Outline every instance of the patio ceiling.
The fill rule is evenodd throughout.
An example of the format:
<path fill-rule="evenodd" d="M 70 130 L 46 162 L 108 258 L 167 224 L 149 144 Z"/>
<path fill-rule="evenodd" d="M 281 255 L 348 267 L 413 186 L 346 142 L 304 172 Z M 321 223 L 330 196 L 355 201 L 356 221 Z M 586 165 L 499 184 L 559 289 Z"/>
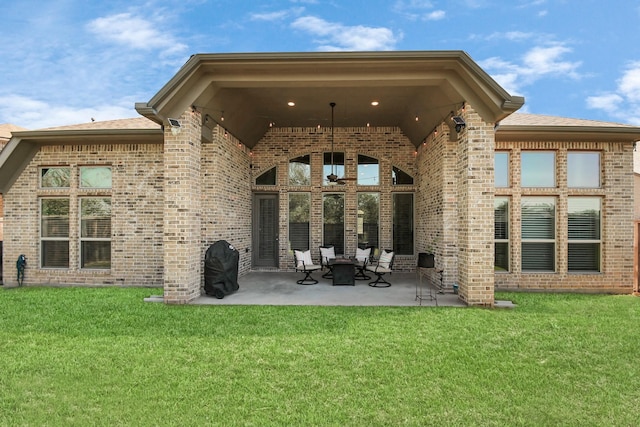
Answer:
<path fill-rule="evenodd" d="M 518 109 L 525 101 L 520 97 L 512 97 L 472 61 L 466 53 L 459 51 L 434 52 L 348 52 L 314 53 L 212 54 L 194 55 L 176 75 L 147 103 L 136 103 L 138 113 L 164 125 L 168 118 L 177 118 L 190 107 L 198 110 L 205 117 L 218 123 L 248 146 L 253 147 L 271 126 L 284 127 L 303 127 L 330 126 L 330 102 L 335 102 L 335 127 L 398 126 L 416 146 L 440 123 L 467 102 L 488 122 L 496 122 Z M 378 101 L 379 105 L 373 106 L 371 101 Z M 296 106 L 287 105 L 291 100 Z"/>

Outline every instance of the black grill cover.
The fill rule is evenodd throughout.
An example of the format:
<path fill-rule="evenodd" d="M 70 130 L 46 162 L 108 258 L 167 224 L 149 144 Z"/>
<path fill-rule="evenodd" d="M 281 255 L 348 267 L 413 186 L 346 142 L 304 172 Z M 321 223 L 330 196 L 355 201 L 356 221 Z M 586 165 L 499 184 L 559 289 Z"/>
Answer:
<path fill-rule="evenodd" d="M 204 276 L 205 280 L 205 293 L 220 299 L 224 298 L 224 296 L 233 293 L 239 289 L 238 281 L 239 253 L 231 244 L 224 240 L 220 240 L 211 245 L 206 251 L 205 256 Z"/>

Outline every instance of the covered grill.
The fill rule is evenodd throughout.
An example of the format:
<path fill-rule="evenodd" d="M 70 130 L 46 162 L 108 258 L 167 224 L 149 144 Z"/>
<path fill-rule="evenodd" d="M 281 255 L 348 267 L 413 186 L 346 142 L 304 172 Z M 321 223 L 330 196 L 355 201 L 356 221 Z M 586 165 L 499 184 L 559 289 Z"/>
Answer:
<path fill-rule="evenodd" d="M 205 294 L 221 299 L 226 295 L 233 293 L 239 289 L 238 279 L 239 257 L 239 252 L 230 244 L 224 240 L 219 240 L 211 245 L 207 250 L 205 254 L 204 276 L 205 282 Z"/>

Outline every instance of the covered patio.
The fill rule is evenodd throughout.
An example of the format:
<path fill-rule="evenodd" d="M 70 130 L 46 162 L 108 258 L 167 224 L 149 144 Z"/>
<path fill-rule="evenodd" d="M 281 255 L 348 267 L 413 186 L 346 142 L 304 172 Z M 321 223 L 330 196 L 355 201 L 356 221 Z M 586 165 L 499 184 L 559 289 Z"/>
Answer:
<path fill-rule="evenodd" d="M 493 159 L 495 124 L 521 107 L 525 99 L 509 95 L 463 51 L 409 52 L 210 54 L 195 55 L 150 101 L 136 104 L 138 113 L 163 126 L 163 198 L 170 201 L 163 211 L 164 301 L 168 303 L 190 303 L 201 298 L 201 264 L 198 256 L 211 241 L 225 239 L 240 249 L 240 276 L 249 283 L 254 271 L 267 268 L 284 273 L 293 271 L 292 250 L 312 250 L 315 256 L 318 246 L 332 244 L 340 254 L 353 255 L 357 247 L 368 246 L 395 251 L 395 271 L 413 273 L 419 252 L 434 252 L 446 289 L 459 284 L 459 298 L 463 304 L 493 306 L 493 211 Z M 415 304 L 415 283 L 408 284 L 404 304 Z M 257 299 L 265 300 L 267 291 L 263 286 Z M 363 172 L 366 167 L 375 170 L 369 176 Z M 358 292 L 353 301 L 364 297 Z"/>
<path fill-rule="evenodd" d="M 298 285 L 295 281 L 301 277 L 300 273 L 269 271 L 253 271 L 239 278 L 239 290 L 221 299 L 205 295 L 200 296 L 191 303 L 197 305 L 302 305 L 335 306 L 441 306 L 467 307 L 465 303 L 449 290 L 440 293 L 435 287 L 426 285 L 426 279 L 423 283 L 421 302 L 415 295 L 420 292 L 418 276 L 414 273 L 393 273 L 388 279 L 393 285 L 387 288 L 376 288 L 368 286 L 368 281 L 356 281 L 355 286 L 333 286 L 331 280 L 317 275 L 318 283 L 314 285 Z M 145 299 L 151 302 L 164 302 L 163 296 L 159 295 Z M 428 298 L 431 294 L 433 299 Z"/>

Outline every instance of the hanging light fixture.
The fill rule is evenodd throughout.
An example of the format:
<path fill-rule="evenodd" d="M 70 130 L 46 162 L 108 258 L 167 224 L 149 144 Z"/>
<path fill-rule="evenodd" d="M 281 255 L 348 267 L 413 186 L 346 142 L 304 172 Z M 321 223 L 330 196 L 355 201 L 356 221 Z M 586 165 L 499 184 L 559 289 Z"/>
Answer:
<path fill-rule="evenodd" d="M 336 183 L 338 178 L 334 171 L 334 109 L 337 103 L 333 102 L 330 102 L 331 112 L 331 136 L 330 134 L 331 140 L 331 173 L 326 177 L 330 183 Z"/>
<path fill-rule="evenodd" d="M 333 102 L 330 102 L 331 112 L 331 173 L 326 177 L 330 184 L 339 184 L 344 185 L 348 181 L 355 181 L 357 178 L 339 177 L 335 174 L 334 151 L 334 109 L 337 103 Z"/>

